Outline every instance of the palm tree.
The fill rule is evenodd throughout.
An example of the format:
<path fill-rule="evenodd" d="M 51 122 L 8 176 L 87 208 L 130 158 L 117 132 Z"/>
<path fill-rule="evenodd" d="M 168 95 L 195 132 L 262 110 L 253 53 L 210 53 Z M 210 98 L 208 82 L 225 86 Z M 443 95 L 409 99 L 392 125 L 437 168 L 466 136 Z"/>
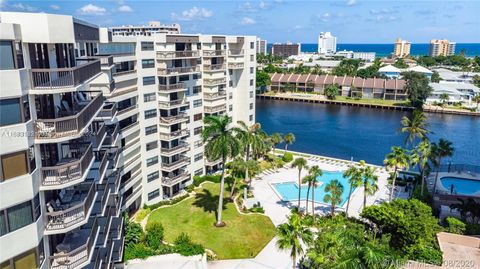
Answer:
<path fill-rule="evenodd" d="M 442 158 L 449 157 L 453 156 L 454 150 L 454 149 L 451 142 L 445 139 L 440 139 L 438 143 L 439 144 L 433 143 L 431 144 L 431 148 L 432 156 L 434 159 L 434 164 L 436 165 L 437 169 L 432 194 L 435 195 L 437 186 L 437 184 Z"/>
<path fill-rule="evenodd" d="M 325 194 L 324 198 L 324 202 L 329 203 L 331 203 L 331 215 L 334 216 L 336 205 L 341 203 L 342 202 L 341 195 L 343 194 L 344 188 L 342 184 L 336 179 L 335 179 L 331 181 L 325 186 L 325 192 L 328 194 Z"/>
<path fill-rule="evenodd" d="M 298 209 L 300 209 L 301 188 L 301 183 L 302 185 L 301 178 L 301 172 L 303 168 L 307 168 L 307 162 L 304 158 L 300 157 L 294 160 L 292 164 L 292 167 L 296 167 L 298 170 Z"/>
<path fill-rule="evenodd" d="M 425 171 L 428 165 L 428 164 L 432 150 L 431 151 L 431 146 L 430 142 L 426 139 L 423 140 L 418 144 L 414 151 L 414 153 L 412 157 L 413 163 L 418 164 L 420 169 L 421 179 L 421 194 L 423 197 L 424 191 L 425 179 Z"/>
<path fill-rule="evenodd" d="M 348 213 L 351 195 L 353 191 L 353 189 L 358 187 L 361 186 L 362 182 L 362 171 L 360 168 L 353 165 L 350 165 L 348 169 L 343 173 L 343 176 L 348 179 L 349 185 L 349 191 L 346 209 L 346 215 L 348 218 Z M 360 161 L 360 166 L 364 165 L 364 160 Z"/>
<path fill-rule="evenodd" d="M 313 236 L 311 230 L 302 223 L 303 221 L 298 213 L 292 213 L 288 219 L 287 223 L 280 224 L 277 228 L 277 237 L 278 239 L 276 244 L 278 248 L 283 250 L 290 249 L 290 255 L 293 263 L 292 268 L 295 269 L 296 265 L 297 256 L 303 254 L 302 240 L 304 244 L 309 244 L 312 240 Z"/>
<path fill-rule="evenodd" d="M 391 201 L 392 200 L 395 187 L 395 183 L 397 176 L 397 172 L 399 169 L 408 168 L 410 163 L 408 154 L 407 154 L 406 150 L 402 148 L 397 146 L 393 146 L 392 149 L 391 147 L 392 151 L 386 155 L 386 159 L 384 160 L 384 164 L 390 169 L 394 169 L 394 171 L 392 181 L 392 190 L 390 194 L 389 200 Z"/>
<path fill-rule="evenodd" d="M 263 150 L 265 143 L 264 143 L 266 135 L 264 131 L 261 129 L 261 125 L 257 122 L 249 127 L 242 121 L 238 121 L 239 129 L 242 131 L 238 133 L 239 138 L 242 142 L 245 148 L 245 158 L 247 162 L 252 152 L 254 156 L 257 156 L 259 152 Z"/>
<path fill-rule="evenodd" d="M 225 164 L 228 159 L 237 157 L 240 153 L 242 149 L 242 144 L 235 134 L 239 131 L 235 128 L 230 128 L 231 118 L 227 116 L 205 116 L 204 121 L 205 127 L 201 134 L 203 142 L 205 143 L 205 153 L 208 159 L 213 160 L 222 159 L 222 168 L 219 199 L 216 226 L 219 227 L 224 226 L 222 219 L 223 200 L 225 179 Z"/>
<path fill-rule="evenodd" d="M 303 177 L 302 182 L 303 184 L 307 184 L 307 191 L 305 205 L 305 213 L 308 214 L 308 208 L 309 194 L 311 187 L 312 181 L 314 180 L 312 176 L 309 173 L 307 176 Z"/>
<path fill-rule="evenodd" d="M 238 177 L 244 176 L 244 182 L 249 184 L 250 186 L 251 182 L 251 177 L 255 175 L 259 171 L 259 167 L 258 162 L 254 160 L 250 160 L 246 161 L 242 158 L 241 157 L 237 157 L 229 164 L 232 169 L 232 173 L 234 177 L 234 181 L 231 190 L 230 196 L 232 199 L 235 191 L 236 181 Z"/>
<path fill-rule="evenodd" d="M 369 166 L 365 166 L 362 170 L 362 176 L 364 191 L 363 208 L 367 207 L 366 206 L 366 202 L 367 196 L 370 196 L 376 193 L 378 189 L 377 180 L 378 182 L 378 177 L 374 174 L 374 170 L 373 168 Z"/>
<path fill-rule="evenodd" d="M 480 93 L 476 94 L 472 99 L 472 101 L 476 103 L 477 105 L 477 111 L 479 111 L 480 109 Z"/>
<path fill-rule="evenodd" d="M 293 144 L 295 141 L 295 137 L 293 133 L 289 133 L 285 135 L 283 139 L 285 143 L 285 150 L 288 150 L 288 146 L 289 144 Z"/>
<path fill-rule="evenodd" d="M 401 121 L 402 126 L 401 131 L 408 134 L 405 140 L 406 145 L 409 141 L 413 145 L 416 137 L 421 138 L 419 139 L 424 139 L 429 132 L 427 129 L 428 125 L 426 122 L 426 117 L 420 109 L 413 111 L 411 119 L 406 116 L 403 117 Z"/>
<path fill-rule="evenodd" d="M 275 155 L 275 149 L 277 145 L 283 142 L 283 139 L 281 134 L 279 133 L 273 133 L 270 137 L 271 140 L 273 145 L 273 152 Z"/>
<path fill-rule="evenodd" d="M 443 93 L 439 96 L 439 100 L 440 99 L 442 103 L 442 107 L 445 106 L 445 105 L 448 101 L 449 99 L 449 95 L 447 93 Z"/>
<path fill-rule="evenodd" d="M 312 211 L 313 219 L 315 219 L 315 207 L 314 205 L 315 201 L 314 197 L 315 189 L 318 185 L 318 177 L 320 177 L 323 175 L 323 171 L 320 169 L 318 165 L 315 165 L 311 167 L 310 166 L 309 173 L 311 177 L 311 182 L 310 182 L 312 189 L 312 201 L 311 199 L 312 207 Z"/>

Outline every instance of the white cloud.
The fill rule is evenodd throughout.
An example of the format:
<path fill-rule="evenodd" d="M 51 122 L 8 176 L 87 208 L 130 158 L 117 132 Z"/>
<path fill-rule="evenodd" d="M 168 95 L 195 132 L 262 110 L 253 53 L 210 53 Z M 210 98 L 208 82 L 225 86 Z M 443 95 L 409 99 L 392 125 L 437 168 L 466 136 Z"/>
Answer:
<path fill-rule="evenodd" d="M 50 8 L 53 10 L 60 10 L 61 9 L 60 6 L 52 4 L 51 6 L 50 4 Z"/>
<path fill-rule="evenodd" d="M 324 22 L 328 22 L 331 18 L 332 17 L 330 13 L 327 12 L 323 14 L 320 16 L 320 19 Z"/>
<path fill-rule="evenodd" d="M 374 15 L 381 14 L 389 14 L 396 13 L 396 10 L 387 8 L 382 8 L 384 9 L 372 9 L 371 8 L 370 13 Z"/>
<path fill-rule="evenodd" d="M 30 12 L 36 11 L 38 9 L 34 7 L 27 4 L 18 3 L 16 4 L 11 5 L 12 8 L 18 10 Z"/>
<path fill-rule="evenodd" d="M 126 5 L 122 5 L 118 7 L 117 11 L 120 12 L 133 12 L 133 10 L 130 6 Z"/>
<path fill-rule="evenodd" d="M 252 4 L 251 2 L 247 1 L 239 6 L 239 10 L 243 12 L 248 12 L 253 13 L 258 12 L 261 10 L 265 10 L 269 8 L 270 6 L 269 4 L 263 1 L 261 1 L 257 4 Z"/>
<path fill-rule="evenodd" d="M 347 6 L 352 6 L 356 4 L 357 2 L 357 0 L 348 0 L 347 2 Z"/>
<path fill-rule="evenodd" d="M 177 14 L 173 12 L 171 14 L 172 19 L 177 20 L 188 21 L 195 20 L 199 20 L 211 17 L 213 16 L 213 12 L 204 8 L 199 8 L 194 6 L 191 9 L 182 11 L 182 13 L 181 14 Z"/>
<path fill-rule="evenodd" d="M 244 19 L 243 17 L 240 23 L 242 25 L 252 25 L 256 23 L 257 22 L 253 19 L 248 17 L 244 17 Z"/>
<path fill-rule="evenodd" d="M 106 11 L 106 9 L 102 7 L 97 6 L 92 4 L 88 4 L 79 9 L 80 14 L 85 15 L 104 15 Z"/>

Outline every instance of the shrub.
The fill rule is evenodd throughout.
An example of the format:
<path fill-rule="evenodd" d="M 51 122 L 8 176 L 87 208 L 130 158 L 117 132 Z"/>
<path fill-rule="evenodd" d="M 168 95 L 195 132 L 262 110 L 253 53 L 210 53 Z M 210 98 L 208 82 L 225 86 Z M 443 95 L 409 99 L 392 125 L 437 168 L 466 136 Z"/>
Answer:
<path fill-rule="evenodd" d="M 274 167 L 279 168 L 283 167 L 285 163 L 282 159 L 283 158 L 276 158 L 274 161 Z"/>
<path fill-rule="evenodd" d="M 291 153 L 287 152 L 285 152 L 282 158 L 283 161 L 286 162 L 291 162 L 293 159 L 293 155 Z"/>
<path fill-rule="evenodd" d="M 149 257 L 155 255 L 155 252 L 150 248 L 141 243 L 135 243 L 137 244 L 132 244 L 128 245 L 125 249 L 125 253 L 124 257 L 125 261 L 138 258 L 140 259 L 144 259 Z"/>
<path fill-rule="evenodd" d="M 146 237 L 145 235 L 146 242 L 151 249 L 157 250 L 162 243 L 164 236 L 164 229 L 161 223 L 157 222 L 149 222 L 146 227 Z"/>
<path fill-rule="evenodd" d="M 187 185 L 186 190 L 189 194 L 190 193 L 194 190 L 195 186 L 196 185 L 192 184 L 188 186 Z"/>
<path fill-rule="evenodd" d="M 265 212 L 263 208 L 264 207 L 259 206 L 261 207 L 253 207 L 248 210 L 249 212 L 256 213 L 263 213 Z"/>
<path fill-rule="evenodd" d="M 161 201 L 157 203 L 150 205 L 146 205 L 146 207 L 151 209 L 152 210 L 153 210 L 159 207 L 166 205 L 172 205 L 177 203 L 189 197 L 189 195 L 187 194 L 179 196 L 178 196 L 175 198 L 174 199 Z"/>
<path fill-rule="evenodd" d="M 151 211 L 151 209 L 147 207 L 149 206 L 144 205 L 144 208 L 139 210 L 135 215 L 135 221 L 137 222 L 141 222 Z"/>
<path fill-rule="evenodd" d="M 442 254 L 441 250 L 433 246 L 419 243 L 421 244 L 411 246 L 407 251 L 408 255 L 407 254 L 408 258 L 414 260 L 430 264 L 441 265 L 442 263 Z"/>
<path fill-rule="evenodd" d="M 452 217 L 447 217 L 445 220 L 447 228 L 447 232 L 458 234 L 464 234 L 466 230 L 466 224 L 460 220 L 456 218 Z"/>
<path fill-rule="evenodd" d="M 127 220 L 126 223 L 125 233 L 124 240 L 124 244 L 127 246 L 137 244 L 141 242 L 143 240 L 144 234 L 143 230 L 140 224 L 132 222 L 131 222 Z"/>
<path fill-rule="evenodd" d="M 176 252 L 184 256 L 188 256 L 199 255 L 205 253 L 205 249 L 204 248 L 201 244 L 193 243 L 190 238 L 187 233 L 182 233 L 174 240 L 175 246 L 175 252 Z"/>
<path fill-rule="evenodd" d="M 465 234 L 468 235 L 480 235 L 480 224 L 473 224 L 467 223 L 466 225 L 466 229 Z"/>
<path fill-rule="evenodd" d="M 220 175 L 206 175 L 202 176 L 194 176 L 193 179 L 193 185 L 198 186 L 202 183 L 206 181 L 210 181 L 214 183 L 220 183 L 221 177 Z"/>

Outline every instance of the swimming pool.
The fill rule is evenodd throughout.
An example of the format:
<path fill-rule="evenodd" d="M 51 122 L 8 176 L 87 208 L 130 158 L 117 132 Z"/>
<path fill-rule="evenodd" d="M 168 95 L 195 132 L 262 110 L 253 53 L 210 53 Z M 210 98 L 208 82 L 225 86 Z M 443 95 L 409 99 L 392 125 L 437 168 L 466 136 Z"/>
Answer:
<path fill-rule="evenodd" d="M 341 197 L 342 201 L 339 206 L 343 206 L 347 200 L 348 196 L 349 188 L 348 179 L 343 177 L 343 172 L 335 171 L 334 172 L 328 171 L 324 171 L 322 176 L 318 178 L 319 186 L 314 189 L 314 197 L 316 202 L 321 203 L 326 203 L 323 201 L 325 194 L 325 186 L 332 180 L 336 179 L 343 185 L 344 189 Z M 286 182 L 284 183 L 273 183 L 272 185 L 280 196 L 282 200 L 287 201 L 298 201 L 298 182 Z M 307 185 L 302 185 L 301 192 L 301 200 L 306 200 L 307 194 Z M 312 190 L 310 190 L 309 199 L 311 199 L 312 194 Z"/>
<path fill-rule="evenodd" d="M 480 196 L 480 180 L 460 178 L 456 177 L 443 177 L 440 179 L 441 183 L 449 194 L 452 190 L 452 185 L 453 187 L 453 193 L 465 195 L 473 195 L 476 193 L 478 194 L 475 196 Z"/>

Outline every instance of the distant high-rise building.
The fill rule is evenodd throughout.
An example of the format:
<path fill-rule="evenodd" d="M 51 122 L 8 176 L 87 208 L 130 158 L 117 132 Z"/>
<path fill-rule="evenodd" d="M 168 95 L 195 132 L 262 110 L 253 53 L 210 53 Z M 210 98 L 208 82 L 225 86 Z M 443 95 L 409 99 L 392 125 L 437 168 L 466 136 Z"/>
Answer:
<path fill-rule="evenodd" d="M 270 53 L 275 56 L 288 57 L 294 55 L 299 55 L 301 50 L 301 44 L 299 43 L 295 43 L 287 42 L 286 44 L 282 44 L 278 43 L 273 44 Z"/>
<path fill-rule="evenodd" d="M 147 24 L 149 25 L 135 26 L 131 25 L 123 26 L 110 27 L 113 36 L 150 36 L 153 34 L 165 33 L 168 34 L 180 34 L 181 29 L 179 24 L 166 25 L 162 25 L 159 21 L 152 21 Z"/>
<path fill-rule="evenodd" d="M 321 32 L 318 38 L 318 53 L 325 54 L 334 54 L 336 51 L 336 37 L 332 36 L 330 32 Z"/>
<path fill-rule="evenodd" d="M 451 42 L 445 39 L 443 40 L 437 40 L 435 39 L 430 41 L 429 55 L 432 57 L 439 56 L 445 56 L 454 55 L 455 53 L 456 42 Z"/>
<path fill-rule="evenodd" d="M 406 40 L 402 40 L 401 38 L 397 38 L 395 43 L 394 52 L 394 56 L 397 57 L 405 57 L 409 55 L 410 54 L 410 50 L 411 44 L 410 42 Z"/>
<path fill-rule="evenodd" d="M 257 54 L 266 54 L 267 52 L 267 41 L 259 38 L 257 38 L 256 41 Z"/>

